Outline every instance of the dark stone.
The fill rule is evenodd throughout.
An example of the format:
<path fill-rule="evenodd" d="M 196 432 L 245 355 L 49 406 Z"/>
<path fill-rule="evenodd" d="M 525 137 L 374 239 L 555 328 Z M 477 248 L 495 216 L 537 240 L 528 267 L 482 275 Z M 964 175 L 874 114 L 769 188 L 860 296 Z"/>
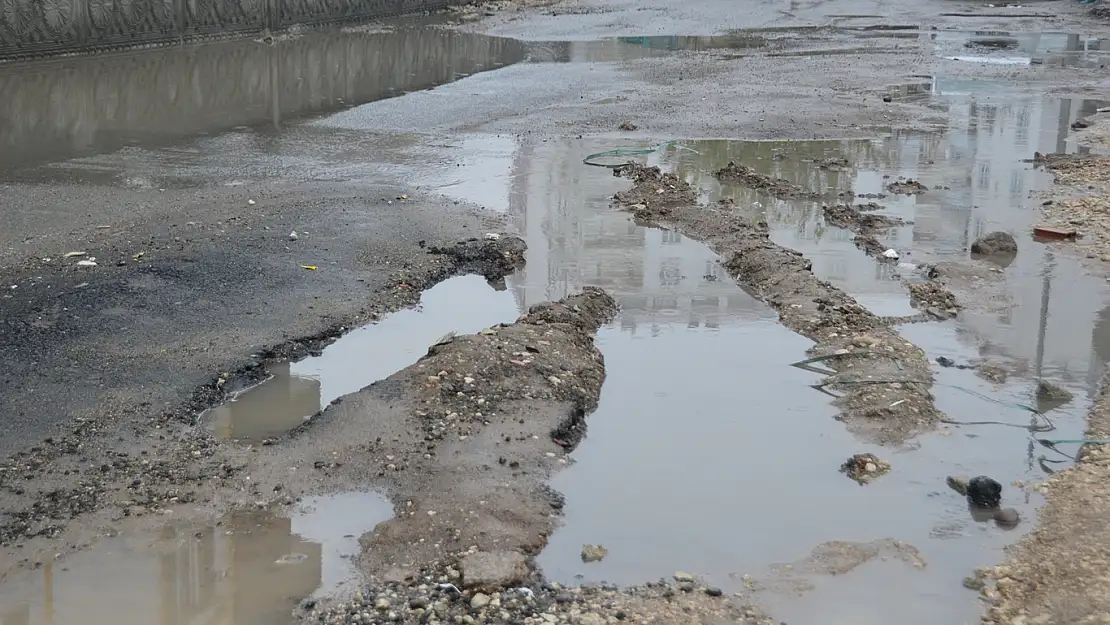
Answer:
<path fill-rule="evenodd" d="M 574 595 L 570 593 L 560 593 L 556 595 L 555 599 L 557 603 L 564 604 L 575 603 L 576 599 Z"/>
<path fill-rule="evenodd" d="M 706 594 L 712 597 L 719 597 L 723 595 L 723 590 L 719 588 L 715 587 L 709 587 L 705 589 Z"/>
<path fill-rule="evenodd" d="M 974 505 L 983 508 L 991 509 L 996 508 L 1000 505 L 1002 490 L 1002 485 L 995 480 L 986 476 L 978 476 L 971 479 L 968 484 L 967 491 L 967 497 L 969 502 Z"/>
<path fill-rule="evenodd" d="M 985 255 L 1014 255 L 1018 252 L 1018 248 L 1015 238 L 1007 233 L 998 231 L 982 236 L 971 245 L 971 251 L 974 254 Z"/>
<path fill-rule="evenodd" d="M 952 359 L 945 357 L 941 356 L 936 358 L 936 362 L 941 366 L 947 368 L 954 367 L 956 363 Z"/>
<path fill-rule="evenodd" d="M 409 608 L 412 609 L 426 608 L 428 604 L 427 599 L 419 597 L 415 597 L 409 600 Z"/>
<path fill-rule="evenodd" d="M 627 614 L 623 611 L 617 611 L 614 616 L 619 620 L 624 620 L 627 618 Z"/>

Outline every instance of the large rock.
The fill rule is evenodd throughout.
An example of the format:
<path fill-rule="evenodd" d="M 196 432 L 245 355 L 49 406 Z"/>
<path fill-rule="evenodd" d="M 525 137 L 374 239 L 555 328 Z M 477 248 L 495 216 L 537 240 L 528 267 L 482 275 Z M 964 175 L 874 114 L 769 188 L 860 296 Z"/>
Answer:
<path fill-rule="evenodd" d="M 460 564 L 463 586 L 467 588 L 487 589 L 493 591 L 508 587 L 521 585 L 528 576 L 529 572 L 525 556 L 521 553 L 510 551 L 497 551 L 495 552 L 477 552 L 463 557 Z"/>
<path fill-rule="evenodd" d="M 989 255 L 1013 255 L 1018 252 L 1018 248 L 1015 238 L 1007 233 L 998 231 L 982 236 L 971 245 L 971 252 L 976 254 Z"/>
<path fill-rule="evenodd" d="M 985 476 L 973 477 L 968 483 L 967 488 L 967 498 L 970 503 L 981 508 L 990 509 L 998 508 L 1001 502 L 1002 488 L 1001 484 L 992 478 Z"/>

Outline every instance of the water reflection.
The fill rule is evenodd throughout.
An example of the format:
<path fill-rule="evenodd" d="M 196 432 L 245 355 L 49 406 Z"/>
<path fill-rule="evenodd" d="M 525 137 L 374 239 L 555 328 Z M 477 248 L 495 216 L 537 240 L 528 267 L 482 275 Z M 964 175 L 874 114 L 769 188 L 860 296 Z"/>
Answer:
<path fill-rule="evenodd" d="M 116 56 L 65 59 L 32 65 L 14 64 L 0 69 L 0 169 L 94 153 L 110 152 L 128 145 L 164 146 L 195 135 L 221 132 L 240 126 L 282 126 L 292 119 L 338 110 L 447 83 L 469 75 L 524 60 L 525 50 L 519 41 L 439 29 L 429 28 L 379 32 L 345 32 L 315 33 L 269 45 L 248 41 L 224 42 Z"/>
<path fill-rule="evenodd" d="M 620 302 L 619 327 L 632 334 L 656 334 L 678 327 L 717 327 L 775 316 L 732 282 L 717 264 L 716 256 L 703 245 L 676 233 L 644 228 L 631 223 L 627 214 L 608 208 L 612 194 L 627 185 L 605 169 L 582 166 L 582 158 L 601 149 L 601 143 L 569 140 L 528 143 L 515 150 L 507 196 L 507 216 L 514 229 L 522 233 L 528 245 L 528 262 L 509 284 L 522 308 L 559 298 L 589 285 L 605 288 Z"/>
<path fill-rule="evenodd" d="M 1009 65 L 1027 65 L 1038 64 L 1071 67 L 1097 68 L 1105 64 L 1108 58 L 1100 39 L 1072 33 L 981 31 L 932 31 L 921 33 L 919 38 L 932 46 L 936 55 L 950 60 Z"/>
<path fill-rule="evenodd" d="M 359 492 L 308 498 L 289 518 L 265 512 L 236 512 L 204 528 L 166 526 L 153 539 L 109 539 L 64 560 L 49 561 L 35 573 L 8 581 L 0 592 L 0 625 L 52 625 L 61 621 L 97 625 L 183 625 L 200 621 L 217 625 L 270 625 L 288 622 L 292 608 L 301 600 L 318 592 L 331 593 L 358 576 L 350 559 L 358 553 L 357 537 L 392 516 L 391 502 L 376 493 Z"/>
<path fill-rule="evenodd" d="M 78 622 L 93 625 L 145 624 L 180 625 L 203 618 L 207 622 L 240 625 L 260 625 L 287 621 L 295 602 L 314 591 L 321 581 L 321 544 L 304 540 L 292 532 L 292 520 L 261 517 L 257 514 L 233 515 L 221 525 L 195 532 L 167 527 L 152 545 L 135 546 L 114 540 L 64 561 L 47 562 L 33 581 L 16 596 L 10 583 L 3 594 L 14 618 L 4 615 L 3 625 L 49 625 L 60 622 Z"/>
<path fill-rule="evenodd" d="M 268 366 L 270 379 L 235 396 L 229 401 L 204 413 L 201 418 L 218 436 L 249 442 L 256 442 L 284 434 L 338 398 L 357 391 L 413 363 L 426 352 L 427 348 L 448 333 L 470 334 L 495 324 L 513 321 L 518 315 L 517 304 L 511 293 L 496 290 L 480 276 L 469 275 L 450 278 L 422 293 L 419 308 L 398 311 L 377 322 L 353 330 L 326 347 L 320 354 L 291 363 L 278 363 Z"/>

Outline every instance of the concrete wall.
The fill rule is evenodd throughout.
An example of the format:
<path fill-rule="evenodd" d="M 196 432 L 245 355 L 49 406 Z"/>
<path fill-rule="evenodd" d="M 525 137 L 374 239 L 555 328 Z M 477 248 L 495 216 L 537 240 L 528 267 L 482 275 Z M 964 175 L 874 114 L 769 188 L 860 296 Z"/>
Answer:
<path fill-rule="evenodd" d="M 278 30 L 298 24 L 307 25 L 398 16 L 464 4 L 468 0 L 0 0 L 0 59 L 39 57 L 63 53 L 164 44 L 205 37 L 243 35 L 260 32 L 264 29 Z"/>

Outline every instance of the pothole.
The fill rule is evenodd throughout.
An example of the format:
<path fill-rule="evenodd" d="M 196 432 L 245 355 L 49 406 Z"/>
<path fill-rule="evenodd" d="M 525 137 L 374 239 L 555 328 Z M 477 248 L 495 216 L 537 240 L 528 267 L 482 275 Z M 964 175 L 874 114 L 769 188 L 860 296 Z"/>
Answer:
<path fill-rule="evenodd" d="M 526 145 L 504 138 L 485 174 L 495 179 L 506 162 L 504 211 L 529 243 L 528 265 L 508 282 L 524 306 L 560 297 L 587 284 L 604 287 L 622 303 L 618 319 L 598 335 L 608 370 L 600 408 L 589 420 L 588 436 L 572 455 L 573 465 L 553 478 L 553 487 L 566 494 L 565 520 L 538 559 L 550 578 L 567 583 L 599 581 L 634 583 L 684 570 L 703 575 L 728 591 L 752 595 L 781 619 L 806 621 L 830 612 L 863 620 L 858 605 L 883 605 L 883 612 L 926 623 L 974 618 L 977 598 L 959 584 L 974 568 L 1001 560 L 1003 548 L 1033 524 L 1039 499 L 1011 483 L 1036 480 L 1071 461 L 1038 443 L 1046 434 L 1031 430 L 1030 395 L 1039 376 L 1072 391 L 1079 400 L 1045 413 L 1055 426 L 1052 437 L 1073 438 L 1081 432 L 1088 399 L 1106 362 L 1099 329 L 1106 288 L 1078 280 L 1063 286 L 1061 277 L 1080 270 L 1028 235 L 1039 214 L 1030 194 L 1049 180 L 1023 160 L 1036 151 L 1065 151 L 1068 126 L 1094 104 L 1017 93 L 1004 87 L 935 79 L 916 92 L 949 117 L 948 129 L 931 133 L 901 133 L 872 140 L 803 142 L 677 141 L 544 141 Z M 614 149 L 641 149 L 664 144 L 664 148 L 627 157 L 661 165 L 694 184 L 708 205 L 729 197 L 731 210 L 768 221 L 774 242 L 804 252 L 816 274 L 848 292 L 880 316 L 911 314 L 905 285 L 922 266 L 938 262 L 967 262 L 969 242 L 996 229 L 1014 233 L 1021 250 L 1011 265 L 998 268 L 974 265 L 1001 282 L 970 283 L 973 298 L 957 322 L 902 325 L 903 335 L 936 357 L 962 362 L 999 359 L 1010 374 L 1002 383 L 978 376 L 975 370 L 935 366 L 937 403 L 953 421 L 989 424 L 948 424 L 899 450 L 860 444 L 832 418 L 836 411 L 809 385 L 817 379 L 787 366 L 802 357 L 808 342 L 765 321 L 769 311 L 732 284 L 705 247 L 674 232 L 641 228 L 608 207 L 612 194 L 624 186 L 604 169 L 579 165 L 589 155 Z M 822 205 L 842 201 L 903 222 L 875 235 L 899 254 L 898 262 L 881 264 L 858 249 L 850 232 L 828 225 Z M 989 474 L 1004 485 L 1003 503 L 1023 518 L 1015 530 L 978 517 L 945 483 L 946 476 Z M 915 559 L 864 558 L 843 575 L 831 576 L 816 569 L 785 575 L 782 571 L 831 545 L 874 545 L 902 545 Z M 826 202 L 778 199 L 711 175 L 731 160 L 802 188 L 828 190 Z M 891 464 L 892 471 L 862 486 L 837 472 L 846 457 L 867 452 Z M 895 195 L 887 187 L 899 181 L 921 180 L 928 192 Z M 452 189 L 459 199 L 468 200 L 466 189 Z M 583 546 L 595 547 L 584 563 Z"/>
<path fill-rule="evenodd" d="M 494 324 L 513 321 L 520 314 L 512 292 L 495 290 L 482 277 L 470 275 L 448 279 L 423 292 L 419 308 L 398 311 L 375 323 L 353 330 L 324 349 L 321 354 L 298 361 L 267 365 L 269 379 L 234 395 L 228 402 L 202 413 L 200 421 L 222 438 L 256 443 L 287 433 L 336 399 L 384 378 L 416 361 L 433 344 L 448 333 L 470 334 Z"/>
<path fill-rule="evenodd" d="M 154 535 L 135 534 L 101 541 L 92 549 L 58 560 L 47 561 L 41 568 L 7 580 L 0 592 L 0 617 L 5 625 L 72 621 L 98 625 L 125 623 L 182 623 L 203 620 L 239 625 L 286 622 L 299 601 L 316 593 L 329 594 L 341 590 L 346 583 L 359 578 L 352 559 L 359 553 L 357 537 L 393 516 L 390 502 L 378 494 L 366 492 L 307 498 L 293 513 L 285 517 L 262 511 L 236 512 L 204 527 L 167 525 Z"/>

